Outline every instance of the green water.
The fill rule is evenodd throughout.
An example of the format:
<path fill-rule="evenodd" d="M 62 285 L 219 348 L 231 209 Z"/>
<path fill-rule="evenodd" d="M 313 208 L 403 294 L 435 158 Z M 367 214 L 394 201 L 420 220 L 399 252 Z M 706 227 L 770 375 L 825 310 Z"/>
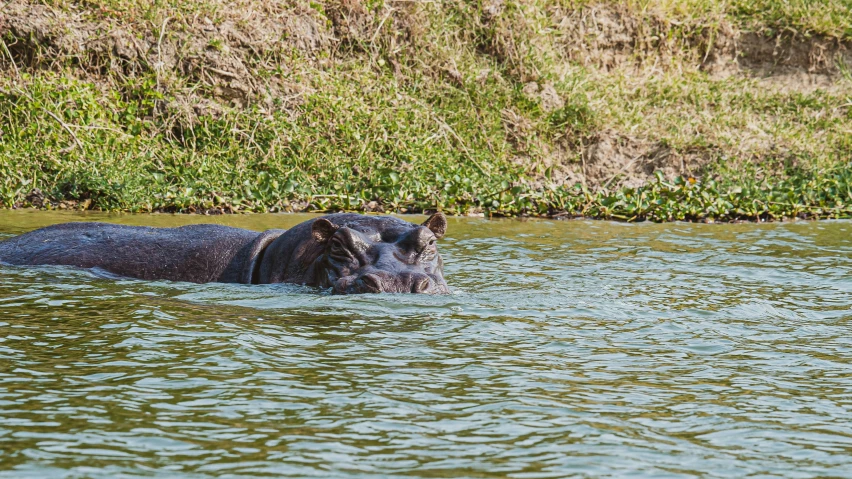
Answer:
<path fill-rule="evenodd" d="M 852 222 L 715 225 L 450 219 L 448 237 L 440 243 L 453 296 L 375 295 L 340 297 L 293 285 L 252 286 L 111 280 L 87 271 L 56 267 L 0 267 L 0 478 L 419 477 L 791 477 L 852 477 Z M 56 222 L 91 219 L 161 226 L 212 221 L 259 230 L 292 226 L 309 216 L 102 216 L 0 211 L 0 234 L 4 237 Z"/>

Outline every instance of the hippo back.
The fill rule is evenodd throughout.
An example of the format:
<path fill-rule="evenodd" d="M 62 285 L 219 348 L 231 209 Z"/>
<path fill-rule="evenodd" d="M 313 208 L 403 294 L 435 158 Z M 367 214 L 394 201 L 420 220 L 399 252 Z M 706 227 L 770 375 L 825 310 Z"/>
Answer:
<path fill-rule="evenodd" d="M 160 279 L 196 282 L 251 282 L 254 255 L 283 231 L 273 230 L 262 234 L 246 230 L 211 224 L 193 225 L 174 228 L 155 228 L 84 222 L 53 225 L 0 242 L 0 261 L 15 265 L 65 265 L 86 268 L 100 268 L 118 275 L 149 280 Z"/>

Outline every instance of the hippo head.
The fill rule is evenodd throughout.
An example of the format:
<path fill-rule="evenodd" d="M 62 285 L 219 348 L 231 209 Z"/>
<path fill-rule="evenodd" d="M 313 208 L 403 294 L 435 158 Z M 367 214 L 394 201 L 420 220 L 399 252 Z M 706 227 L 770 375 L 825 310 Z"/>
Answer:
<path fill-rule="evenodd" d="M 324 251 L 315 263 L 318 287 L 331 287 L 334 294 L 373 293 L 416 293 L 445 294 L 450 292 L 443 276 L 443 261 L 437 250 L 437 241 L 446 233 L 447 221 L 443 213 L 435 213 L 420 226 L 390 217 L 332 215 L 315 220 L 312 225 L 313 239 L 324 246 Z"/>
<path fill-rule="evenodd" d="M 449 289 L 443 277 L 443 263 L 435 242 L 445 235 L 447 227 L 446 217 L 441 213 L 434 214 L 421 225 L 413 224 L 394 217 L 353 214 L 328 215 L 302 223 L 289 230 L 273 241 L 262 255 L 254 283 L 297 283 L 332 289 L 333 294 L 374 293 L 381 292 L 447 294 Z"/>

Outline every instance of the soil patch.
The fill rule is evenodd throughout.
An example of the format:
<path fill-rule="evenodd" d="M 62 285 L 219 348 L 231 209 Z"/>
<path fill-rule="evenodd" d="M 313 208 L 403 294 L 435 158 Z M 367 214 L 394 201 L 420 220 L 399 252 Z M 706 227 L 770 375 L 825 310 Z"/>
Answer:
<path fill-rule="evenodd" d="M 267 11 L 250 16 L 251 22 L 244 21 L 236 10 L 224 10 L 224 17 L 215 23 L 205 16 L 177 25 L 166 20 L 160 25 L 123 24 L 113 18 L 93 20 L 82 13 L 75 13 L 19 0 L 14 0 L 5 6 L 0 22 L 0 36 L 5 39 L 17 67 L 29 69 L 67 69 L 68 73 L 120 89 L 127 78 L 153 76 L 159 89 L 176 99 L 173 107 L 180 111 L 181 104 L 200 109 L 199 114 L 211 114 L 224 107 L 244 107 L 254 103 L 271 107 L 273 99 L 298 97 L 299 88 L 265 72 L 282 66 L 283 60 L 295 52 L 310 57 L 319 50 L 327 50 L 335 41 L 324 20 L 315 10 L 296 4 L 286 7 L 263 3 Z M 219 104 L 211 106 L 210 99 Z"/>
<path fill-rule="evenodd" d="M 819 37 L 802 38 L 798 36 L 780 36 L 773 38 L 766 37 L 756 33 L 745 33 L 740 36 L 738 44 L 738 64 L 742 72 L 759 79 L 764 83 L 783 91 L 808 92 L 818 89 L 829 90 L 840 88 L 837 84 L 842 75 L 842 70 L 852 70 L 852 43 Z"/>
<path fill-rule="evenodd" d="M 577 10 L 555 9 L 550 15 L 562 34 L 561 49 L 568 59 L 586 66 L 605 71 L 617 69 L 657 69 L 662 70 L 696 68 L 721 78 L 733 75 L 747 75 L 758 79 L 767 85 L 785 91 L 811 92 L 817 88 L 835 90 L 843 69 L 852 70 L 852 42 L 819 36 L 805 36 L 784 33 L 770 37 L 754 32 L 743 32 L 727 21 L 721 20 L 712 28 L 704 21 L 676 23 L 659 13 L 648 12 L 640 16 L 623 7 L 604 5 L 594 6 Z"/>
<path fill-rule="evenodd" d="M 691 177 L 698 177 L 702 169 L 711 159 L 710 152 L 701 150 L 682 152 L 674 150 L 658 142 L 650 142 L 628 136 L 613 130 L 604 130 L 589 139 L 581 154 L 581 162 L 558 162 L 554 165 L 553 176 L 557 183 L 570 186 L 576 183 L 582 184 L 594 191 L 603 190 L 613 190 L 623 187 L 636 188 L 654 180 L 656 172 L 660 172 L 664 178 L 671 180 L 678 176 Z"/>

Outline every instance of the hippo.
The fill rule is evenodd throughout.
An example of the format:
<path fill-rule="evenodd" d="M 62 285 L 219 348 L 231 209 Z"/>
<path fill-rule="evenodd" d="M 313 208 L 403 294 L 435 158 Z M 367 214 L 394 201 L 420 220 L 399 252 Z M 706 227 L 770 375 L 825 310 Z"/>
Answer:
<path fill-rule="evenodd" d="M 86 268 L 98 268 L 120 276 L 149 280 L 165 280 L 201 283 L 214 282 L 253 284 L 292 283 L 329 289 L 335 294 L 372 293 L 418 293 L 445 294 L 450 292 L 443 275 L 443 263 L 435 242 L 446 234 L 447 218 L 440 212 L 431 216 L 420 226 L 392 217 L 342 213 L 326 215 L 303 222 L 288 230 L 269 230 L 262 233 L 219 225 L 203 224 L 169 228 L 140 227 L 91 222 L 66 223 L 46 227 L 0 242 L 0 261 L 13 265 L 65 265 Z"/>

